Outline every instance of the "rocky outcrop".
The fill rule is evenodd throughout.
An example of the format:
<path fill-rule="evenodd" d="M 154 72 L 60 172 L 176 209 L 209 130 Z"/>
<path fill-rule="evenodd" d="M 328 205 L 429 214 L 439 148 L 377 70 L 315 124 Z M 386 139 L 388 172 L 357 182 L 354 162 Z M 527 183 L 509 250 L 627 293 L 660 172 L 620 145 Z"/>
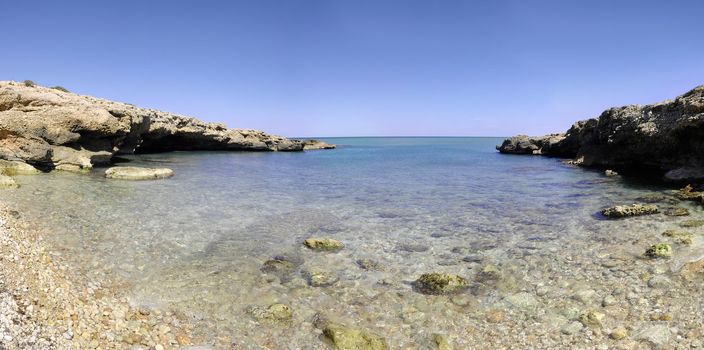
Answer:
<path fill-rule="evenodd" d="M 59 169 L 77 171 L 88 169 L 97 164 L 108 164 L 115 155 L 180 150 L 280 151 L 302 151 L 305 147 L 303 142 L 248 129 L 229 129 L 223 124 L 203 122 L 194 118 L 92 97 L 79 95 L 59 90 L 9 81 L 0 81 L 0 159 L 21 161 L 46 169 Z"/>
<path fill-rule="evenodd" d="M 313 139 L 312 139 L 302 141 L 303 143 L 303 149 L 306 150 L 316 150 L 331 149 L 335 149 L 337 145 L 329 144 L 327 143 L 322 141 Z"/>
<path fill-rule="evenodd" d="M 501 153 L 522 154 L 538 154 L 572 158 L 576 159 L 576 164 L 586 166 L 607 167 L 611 169 L 652 169 L 665 174 L 666 179 L 674 181 L 688 181 L 704 179 L 704 84 L 674 99 L 651 105 L 632 105 L 605 110 L 599 117 L 577 122 L 566 133 L 535 137 L 520 135 L 507 139 L 497 148 Z"/>

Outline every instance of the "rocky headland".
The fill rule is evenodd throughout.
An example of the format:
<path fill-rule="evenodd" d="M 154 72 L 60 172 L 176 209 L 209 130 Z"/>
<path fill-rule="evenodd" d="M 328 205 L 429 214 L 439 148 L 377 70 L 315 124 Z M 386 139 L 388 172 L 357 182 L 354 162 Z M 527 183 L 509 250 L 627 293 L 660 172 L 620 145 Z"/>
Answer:
<path fill-rule="evenodd" d="M 249 129 L 231 129 L 222 124 L 204 122 L 192 117 L 170 113 L 68 92 L 63 89 L 41 87 L 29 82 L 0 81 L 0 160 L 16 161 L 26 163 L 43 170 L 88 171 L 95 165 L 109 164 L 115 156 L 138 153 L 205 150 L 246 151 L 297 151 L 334 148 L 334 146 L 315 140 L 301 141 L 268 134 L 261 131 Z"/>
<path fill-rule="evenodd" d="M 547 155 L 574 159 L 574 163 L 582 166 L 606 168 L 628 173 L 637 168 L 642 175 L 644 169 L 649 174 L 663 175 L 665 180 L 676 182 L 696 182 L 704 179 L 704 84 L 674 99 L 650 105 L 630 105 L 607 109 L 598 117 L 576 122 L 567 132 L 537 137 L 518 135 L 505 140 L 497 149 L 502 153 Z"/>

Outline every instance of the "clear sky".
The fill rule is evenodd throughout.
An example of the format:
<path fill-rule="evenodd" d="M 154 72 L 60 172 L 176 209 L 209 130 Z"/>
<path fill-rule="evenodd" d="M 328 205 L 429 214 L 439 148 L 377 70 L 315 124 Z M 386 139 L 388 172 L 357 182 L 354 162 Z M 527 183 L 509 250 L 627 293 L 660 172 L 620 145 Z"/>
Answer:
<path fill-rule="evenodd" d="M 509 135 L 518 133 L 539 134 L 566 130 L 575 120 L 596 116 L 607 107 L 632 103 L 649 103 L 673 97 L 704 83 L 703 1 L 616 1 L 560 1 L 314 0 L 191 1 L 93 0 L 89 1 L 5 1 L 2 5 L 0 64 L 0 80 L 33 80 L 42 85 L 61 85 L 72 91 L 198 117 L 207 121 L 223 121 L 231 127 L 257 128 L 287 136 L 433 135 Z"/>

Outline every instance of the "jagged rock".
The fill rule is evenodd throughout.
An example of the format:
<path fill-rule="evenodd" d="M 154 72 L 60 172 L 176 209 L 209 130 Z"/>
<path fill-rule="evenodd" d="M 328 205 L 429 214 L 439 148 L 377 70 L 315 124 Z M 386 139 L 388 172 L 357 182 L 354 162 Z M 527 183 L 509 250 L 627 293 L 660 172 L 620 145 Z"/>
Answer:
<path fill-rule="evenodd" d="M 614 177 L 620 175 L 615 171 L 611 170 L 607 169 L 606 171 L 605 169 L 605 176 L 610 177 Z"/>
<path fill-rule="evenodd" d="M 113 167 L 105 170 L 105 176 L 110 179 L 133 180 L 145 180 L 164 179 L 173 176 L 173 170 L 166 168 L 151 168 L 129 167 Z"/>
<path fill-rule="evenodd" d="M 440 273 L 427 273 L 422 275 L 416 280 L 414 284 L 417 290 L 425 294 L 439 295 L 452 293 L 460 291 L 464 289 L 468 286 L 468 281 L 460 276 Z"/>
<path fill-rule="evenodd" d="M 579 317 L 579 321 L 585 326 L 592 328 L 602 328 L 602 321 L 605 316 L 603 313 L 593 310 L 586 310 L 585 312 L 581 313 Z"/>
<path fill-rule="evenodd" d="M 313 150 L 332 149 L 336 148 L 336 145 L 330 144 L 327 143 L 319 140 L 309 139 L 311 140 L 303 140 L 302 142 L 304 151 L 305 150 Z"/>
<path fill-rule="evenodd" d="M 704 179 L 704 84 L 674 99 L 650 105 L 633 105 L 607 109 L 599 117 L 577 122 L 565 134 L 556 134 L 540 137 L 530 137 L 521 135 L 507 139 L 497 149 L 502 153 L 527 154 L 540 154 L 578 159 L 577 165 L 622 168 L 651 168 L 666 174 L 665 179 L 672 181 L 692 181 Z"/>
<path fill-rule="evenodd" d="M 380 336 L 365 330 L 347 327 L 337 324 L 330 323 L 323 330 L 323 334 L 332 344 L 337 350 L 386 350 L 388 347 L 385 340 Z"/>
<path fill-rule="evenodd" d="M 248 129 L 228 129 L 222 124 L 202 122 L 194 118 L 150 109 L 139 108 L 132 105 L 86 96 L 49 88 L 9 81 L 0 81 L 0 159 L 19 160 L 43 168 L 57 168 L 73 171 L 89 170 L 93 165 L 108 163 L 113 155 L 180 150 L 245 150 L 268 151 L 302 151 L 304 146 L 303 142 Z"/>
<path fill-rule="evenodd" d="M 656 205 L 648 204 L 633 204 L 631 205 L 622 205 L 606 208 L 601 211 L 601 214 L 606 217 L 613 218 L 620 218 L 625 217 L 645 215 L 654 214 L 658 213 L 658 208 Z"/>

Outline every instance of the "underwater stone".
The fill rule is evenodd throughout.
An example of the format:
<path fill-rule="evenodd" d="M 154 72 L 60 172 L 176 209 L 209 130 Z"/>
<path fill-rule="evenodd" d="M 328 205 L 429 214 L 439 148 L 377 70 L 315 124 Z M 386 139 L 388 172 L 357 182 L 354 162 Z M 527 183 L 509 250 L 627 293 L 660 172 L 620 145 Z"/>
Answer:
<path fill-rule="evenodd" d="M 447 294 L 459 291 L 466 288 L 468 284 L 467 280 L 459 276 L 455 275 L 439 273 L 427 273 L 420 276 L 414 283 L 415 287 L 422 293 L 436 295 Z"/>
<path fill-rule="evenodd" d="M 492 264 L 487 264 L 482 266 L 481 270 L 477 273 L 476 277 L 476 281 L 484 283 L 492 281 L 496 281 L 502 278 L 503 274 L 501 270 L 496 266 Z"/>
<path fill-rule="evenodd" d="M 452 348 L 444 335 L 435 333 L 437 334 L 433 334 L 433 340 L 436 345 L 438 350 L 452 350 Z"/>
<path fill-rule="evenodd" d="M 374 260 L 370 259 L 363 258 L 361 259 L 356 260 L 356 264 L 361 268 L 365 270 L 374 270 L 379 271 L 383 270 L 383 266 L 378 262 Z"/>
<path fill-rule="evenodd" d="M 373 333 L 361 329 L 351 328 L 336 324 L 328 324 L 323 330 L 323 334 L 332 344 L 337 350 L 387 350 L 388 348 L 385 339 Z"/>
<path fill-rule="evenodd" d="M 106 178 L 112 179 L 131 180 L 147 180 L 164 179 L 173 176 L 173 170 L 166 168 L 153 168 L 131 167 L 113 167 L 106 170 L 105 173 Z"/>
<path fill-rule="evenodd" d="M 704 226 L 704 220 L 687 220 L 680 223 L 680 226 L 686 228 L 692 228 Z"/>
<path fill-rule="evenodd" d="M 288 305 L 277 303 L 278 304 L 273 304 L 266 308 L 255 306 L 247 310 L 257 321 L 274 323 L 279 322 L 284 322 L 290 320 L 292 317 L 292 313 L 291 309 Z"/>
<path fill-rule="evenodd" d="M 666 243 L 659 243 L 654 245 L 653 245 L 646 250 L 645 255 L 652 258 L 669 258 L 673 255 L 671 246 Z"/>
<path fill-rule="evenodd" d="M 667 230 L 661 235 L 672 238 L 676 243 L 678 243 L 687 245 L 691 245 L 693 242 L 693 236 L 690 232 L 671 230 Z"/>
<path fill-rule="evenodd" d="M 598 312 L 594 310 L 588 310 L 584 312 L 579 316 L 579 321 L 585 326 L 592 328 L 600 328 L 602 325 L 602 321 L 605 316 L 603 313 Z"/>
<path fill-rule="evenodd" d="M 690 215 L 688 208 L 676 207 L 665 210 L 663 214 L 669 216 L 685 216 Z"/>
<path fill-rule="evenodd" d="M 583 326 L 583 324 L 579 322 L 575 321 L 570 323 L 569 323 L 562 327 L 561 330 L 562 333 L 567 335 L 571 335 L 576 333 L 582 330 Z"/>
<path fill-rule="evenodd" d="M 610 337 L 615 340 L 620 340 L 624 339 L 627 335 L 627 330 L 624 328 L 621 327 L 614 330 L 610 333 Z"/>
<path fill-rule="evenodd" d="M 303 274 L 310 286 L 315 287 L 324 287 L 329 286 L 337 282 L 339 279 L 336 274 L 326 271 L 318 269 L 309 269 L 305 271 L 304 270 Z"/>
<path fill-rule="evenodd" d="M 658 208 L 656 205 L 648 204 L 633 204 L 631 205 L 622 205 L 606 208 L 601 211 L 601 214 L 606 217 L 613 218 L 619 218 L 635 216 L 647 215 L 654 214 L 658 213 Z"/>
<path fill-rule="evenodd" d="M 310 238 L 305 240 L 303 244 L 310 249 L 318 251 L 334 251 L 342 249 L 345 245 L 341 242 L 333 239 L 327 238 Z"/>
<path fill-rule="evenodd" d="M 20 175 L 31 175 L 38 174 L 41 172 L 32 166 L 24 162 L 16 161 L 0 160 L 0 174 L 9 176 Z"/>
<path fill-rule="evenodd" d="M 15 181 L 14 179 L 8 176 L 4 175 L 0 175 L 0 189 L 3 188 L 18 188 L 19 186 Z"/>

